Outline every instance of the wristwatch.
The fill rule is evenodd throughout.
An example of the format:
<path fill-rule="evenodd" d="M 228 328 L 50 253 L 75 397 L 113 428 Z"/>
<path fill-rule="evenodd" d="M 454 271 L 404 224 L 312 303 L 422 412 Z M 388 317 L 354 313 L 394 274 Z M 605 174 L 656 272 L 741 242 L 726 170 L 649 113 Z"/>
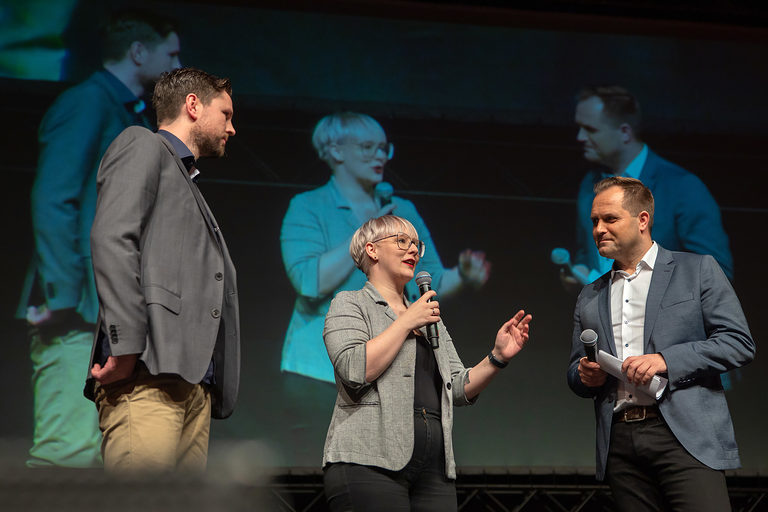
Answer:
<path fill-rule="evenodd" d="M 488 358 L 491 364 L 492 364 L 498 368 L 502 369 L 506 367 L 508 364 L 508 360 L 507 362 L 503 362 L 496 358 L 491 351 L 488 355 Z"/>

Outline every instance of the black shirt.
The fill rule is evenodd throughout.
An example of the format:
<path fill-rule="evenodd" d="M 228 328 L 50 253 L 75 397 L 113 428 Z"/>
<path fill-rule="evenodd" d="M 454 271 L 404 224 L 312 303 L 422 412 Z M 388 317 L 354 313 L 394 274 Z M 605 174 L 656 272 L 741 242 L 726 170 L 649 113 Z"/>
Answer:
<path fill-rule="evenodd" d="M 419 409 L 424 408 L 439 412 L 441 409 L 441 400 L 442 380 L 438 369 L 434 351 L 431 347 L 427 339 L 420 335 L 416 336 L 416 358 L 414 400 L 414 407 Z"/>

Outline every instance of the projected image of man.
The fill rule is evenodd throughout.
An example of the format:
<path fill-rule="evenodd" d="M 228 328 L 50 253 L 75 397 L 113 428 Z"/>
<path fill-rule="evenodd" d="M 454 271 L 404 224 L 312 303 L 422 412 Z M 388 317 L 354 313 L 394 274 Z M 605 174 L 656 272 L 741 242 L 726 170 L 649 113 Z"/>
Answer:
<path fill-rule="evenodd" d="M 740 458 L 720 375 L 751 362 L 756 350 L 742 308 L 727 277 L 712 256 L 669 251 L 655 240 L 655 202 L 651 191 L 635 178 L 613 177 L 597 182 L 590 216 L 594 240 L 600 255 L 615 261 L 610 271 L 582 289 L 575 307 L 571 357 L 566 379 L 575 394 L 593 400 L 597 424 L 596 455 L 597 479 L 608 481 L 619 511 L 725 511 L 731 508 L 723 470 L 740 467 Z M 588 361 L 581 335 L 587 329 L 597 334 L 597 349 L 623 360 L 621 371 L 627 382 L 608 375 L 598 362 Z M 669 379 L 663 393 L 654 396 L 639 389 L 657 375 Z"/>
<path fill-rule="evenodd" d="M 729 278 L 733 279 L 733 262 L 728 238 L 723 227 L 720 210 L 708 189 L 698 177 L 656 154 L 643 141 L 640 133 L 642 117 L 639 103 L 629 91 L 620 86 L 595 86 L 585 88 L 579 93 L 575 116 L 578 128 L 577 141 L 582 144 L 584 159 L 601 167 L 588 172 L 580 184 L 577 201 L 577 250 L 573 260 L 576 270 L 563 276 L 568 279 L 585 285 L 611 269 L 612 260 L 600 254 L 592 243 L 590 212 L 593 196 L 593 185 L 607 176 L 625 176 L 639 179 L 648 186 L 656 198 L 657 207 L 654 226 L 654 239 L 668 249 L 712 255 Z"/>
<path fill-rule="evenodd" d="M 91 263 L 89 236 L 96 203 L 96 175 L 99 163 L 109 144 L 125 128 L 132 125 L 150 127 L 141 97 L 150 90 L 161 73 L 179 67 L 179 39 L 171 22 L 145 12 L 121 12 L 113 16 L 104 27 L 102 52 L 104 69 L 97 71 L 86 80 L 61 94 L 46 113 L 39 128 L 39 159 L 31 196 L 32 220 L 35 250 L 17 313 L 18 318 L 26 318 L 31 328 L 30 347 L 33 370 L 32 382 L 34 394 L 34 439 L 28 466 L 48 466 L 87 467 L 101 465 L 100 437 L 95 410 L 81 395 L 83 367 L 88 359 L 98 307 Z"/>

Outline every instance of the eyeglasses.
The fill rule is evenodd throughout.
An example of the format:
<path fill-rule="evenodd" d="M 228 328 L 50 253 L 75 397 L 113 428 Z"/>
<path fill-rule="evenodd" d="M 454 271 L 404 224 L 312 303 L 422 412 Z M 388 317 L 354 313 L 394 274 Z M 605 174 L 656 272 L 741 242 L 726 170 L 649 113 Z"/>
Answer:
<path fill-rule="evenodd" d="M 363 159 L 367 161 L 374 159 L 379 149 L 383 152 L 387 160 L 391 160 L 394 155 L 394 145 L 390 142 L 378 144 L 371 141 L 365 142 L 345 142 L 339 144 L 350 144 L 358 146 L 360 149 Z"/>
<path fill-rule="evenodd" d="M 373 241 L 375 243 L 385 239 L 396 237 L 396 242 L 399 249 L 405 251 L 409 250 L 409 249 L 412 244 L 417 247 L 419 257 L 423 257 L 425 250 L 425 243 L 420 240 L 411 238 L 410 236 L 402 232 L 398 232 L 398 233 L 391 235 L 386 236 Z"/>

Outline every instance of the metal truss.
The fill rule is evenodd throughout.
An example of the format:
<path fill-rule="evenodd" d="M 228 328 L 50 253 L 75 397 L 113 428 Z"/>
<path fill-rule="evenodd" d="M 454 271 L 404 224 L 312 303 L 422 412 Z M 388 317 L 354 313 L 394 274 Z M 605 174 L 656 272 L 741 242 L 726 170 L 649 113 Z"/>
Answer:
<path fill-rule="evenodd" d="M 561 468 L 548 474 L 530 474 L 522 472 L 506 472 L 497 470 L 493 471 L 477 470 L 458 474 L 457 482 L 458 510 L 465 512 L 617 512 L 608 486 L 595 480 L 593 476 L 578 472 L 564 475 Z M 283 512 L 327 512 L 322 483 L 322 473 L 305 471 L 299 474 L 288 474 L 276 476 L 268 486 L 270 498 L 268 502 L 270 509 Z M 759 476 L 744 476 L 732 474 L 727 476 L 729 491 L 734 512 L 768 512 L 768 478 Z"/>

